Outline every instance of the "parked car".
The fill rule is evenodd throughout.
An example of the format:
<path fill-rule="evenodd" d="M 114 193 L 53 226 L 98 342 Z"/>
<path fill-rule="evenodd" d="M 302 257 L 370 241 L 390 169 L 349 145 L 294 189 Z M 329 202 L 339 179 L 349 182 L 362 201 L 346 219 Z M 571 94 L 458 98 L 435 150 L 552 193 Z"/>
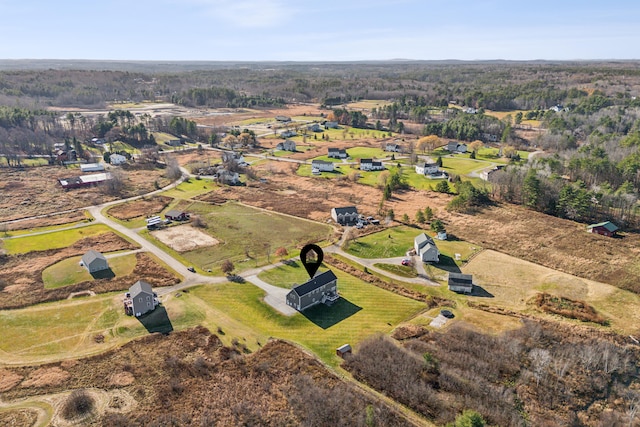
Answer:
<path fill-rule="evenodd" d="M 196 271 L 194 267 L 192 266 L 190 266 L 186 269 L 189 271 L 193 273 L 197 272 Z"/>
<path fill-rule="evenodd" d="M 402 259 L 401 263 L 403 266 L 407 266 L 411 265 L 411 260 L 406 258 L 404 259 Z"/>

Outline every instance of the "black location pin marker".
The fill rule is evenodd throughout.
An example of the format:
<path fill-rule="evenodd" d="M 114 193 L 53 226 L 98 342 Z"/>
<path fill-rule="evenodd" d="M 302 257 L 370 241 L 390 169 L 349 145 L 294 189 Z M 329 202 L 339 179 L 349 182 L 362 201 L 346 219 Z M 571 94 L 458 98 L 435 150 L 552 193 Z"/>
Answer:
<path fill-rule="evenodd" d="M 323 252 L 321 248 L 317 245 L 313 244 L 308 244 L 303 247 L 300 253 L 301 262 L 312 279 L 320 266 L 323 260 Z"/>

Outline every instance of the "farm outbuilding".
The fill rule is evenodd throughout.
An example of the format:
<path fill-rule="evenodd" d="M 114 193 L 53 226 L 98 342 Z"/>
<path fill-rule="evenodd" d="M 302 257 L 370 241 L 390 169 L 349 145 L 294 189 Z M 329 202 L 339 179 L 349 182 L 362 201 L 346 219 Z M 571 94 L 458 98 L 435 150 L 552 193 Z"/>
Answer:
<path fill-rule="evenodd" d="M 179 210 L 172 209 L 165 213 L 165 218 L 169 220 L 176 221 L 184 221 L 189 220 L 190 216 L 187 212 Z"/>
<path fill-rule="evenodd" d="M 329 305 L 338 300 L 339 296 L 337 292 L 337 278 L 331 270 L 326 271 L 317 275 L 306 282 L 300 285 L 295 286 L 286 296 L 286 303 L 297 310 L 302 311 L 308 308 L 321 303 Z"/>
<path fill-rule="evenodd" d="M 614 224 L 609 221 L 605 221 L 607 222 L 603 222 L 596 224 L 588 225 L 587 230 L 588 232 L 603 235 L 609 237 L 614 237 L 616 234 L 619 228 Z"/>
<path fill-rule="evenodd" d="M 336 355 L 342 358 L 343 358 L 348 354 L 352 354 L 352 347 L 348 344 L 344 344 L 336 349 Z"/>
<path fill-rule="evenodd" d="M 109 269 L 109 265 L 105 256 L 99 252 L 94 250 L 90 250 L 82 256 L 81 261 L 81 265 L 87 269 L 89 273 L 92 273 L 100 271 Z"/>
<path fill-rule="evenodd" d="M 81 164 L 80 166 L 81 172 L 95 172 L 104 171 L 105 168 L 103 164 L 99 163 L 88 163 L 86 164 Z"/>
<path fill-rule="evenodd" d="M 473 292 L 473 288 L 472 275 L 457 273 L 450 272 L 448 279 L 448 290 L 459 293 L 471 294 Z"/>

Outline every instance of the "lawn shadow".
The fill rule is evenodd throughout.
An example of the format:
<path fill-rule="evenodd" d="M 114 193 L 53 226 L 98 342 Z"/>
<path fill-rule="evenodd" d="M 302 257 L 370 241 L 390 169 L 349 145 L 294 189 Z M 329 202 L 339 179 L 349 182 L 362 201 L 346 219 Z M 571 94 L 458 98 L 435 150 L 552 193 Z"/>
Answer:
<path fill-rule="evenodd" d="M 492 294 L 482 287 L 475 284 L 474 283 L 470 296 L 488 298 L 494 298 L 494 295 Z"/>
<path fill-rule="evenodd" d="M 92 272 L 90 273 L 93 279 L 97 280 L 98 279 L 111 279 L 115 277 L 115 274 L 110 267 L 108 269 Z"/>
<path fill-rule="evenodd" d="M 144 315 L 137 318 L 149 333 L 159 332 L 164 334 L 168 334 L 173 331 L 173 326 L 168 316 L 166 309 L 161 305 L 156 307 L 156 309 L 149 313 Z"/>
<path fill-rule="evenodd" d="M 461 271 L 459 267 L 454 260 L 454 259 L 449 256 L 440 253 L 439 261 L 436 265 L 436 267 L 449 272 L 460 273 Z"/>
<path fill-rule="evenodd" d="M 343 297 L 342 297 L 331 306 L 323 304 L 319 304 L 303 311 L 302 314 L 313 323 L 323 329 L 327 329 L 350 317 L 362 309 L 362 308 L 352 303 Z"/>

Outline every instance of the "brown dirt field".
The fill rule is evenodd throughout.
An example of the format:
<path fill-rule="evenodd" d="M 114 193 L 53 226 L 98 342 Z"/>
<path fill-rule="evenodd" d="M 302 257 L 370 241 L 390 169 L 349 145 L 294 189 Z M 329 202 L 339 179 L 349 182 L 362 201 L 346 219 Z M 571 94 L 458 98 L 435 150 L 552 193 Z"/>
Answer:
<path fill-rule="evenodd" d="M 17 373 L 4 369 L 0 369 L 0 392 L 8 391 L 14 387 L 22 381 L 23 377 Z"/>
<path fill-rule="evenodd" d="M 152 196 L 154 197 L 141 199 L 117 205 L 108 210 L 108 214 L 120 220 L 126 220 L 159 213 L 169 205 L 173 199 L 165 196 Z"/>
<path fill-rule="evenodd" d="M 0 200 L 0 221 L 5 221 L 89 206 L 116 199 L 116 197 L 103 194 L 99 186 L 66 190 L 62 189 L 57 180 L 63 178 L 81 174 L 79 169 L 67 169 L 56 166 L 43 166 L 22 169 L 8 168 L 0 168 L 0 192 L 3 196 Z M 170 181 L 163 177 L 164 169 L 138 169 L 131 168 L 127 170 L 123 169 L 125 187 L 122 196 L 126 197 L 148 193 L 155 190 L 154 181 L 162 186 L 167 185 Z"/>
<path fill-rule="evenodd" d="M 592 234 L 586 232 L 586 225 L 546 215 L 513 205 L 498 204 L 473 215 L 452 214 L 445 212 L 443 216 L 449 233 L 488 249 L 493 249 L 497 251 L 560 271 L 588 279 L 609 284 L 638 293 L 640 293 L 640 235 L 628 234 L 621 238 L 614 239 Z"/>
<path fill-rule="evenodd" d="M 4 411 L 0 411 L 0 425 L 13 427 L 32 426 L 36 425 L 38 417 L 38 413 L 32 410 L 24 408 L 16 409 Z"/>
<path fill-rule="evenodd" d="M 167 335 L 153 334 L 103 354 L 79 360 L 78 365 L 69 371 L 69 377 L 64 384 L 50 384 L 44 387 L 16 387 L 0 394 L 4 401 L 39 395 L 58 393 L 80 388 L 125 393 L 135 399 L 135 410 L 127 414 L 127 425 L 320 425 L 327 415 L 336 417 L 346 425 L 363 425 L 367 406 L 371 405 L 375 411 L 376 420 L 382 425 L 397 426 L 410 424 L 383 403 L 363 394 L 359 389 L 328 371 L 321 363 L 291 344 L 279 341 L 271 341 L 255 354 L 242 355 L 242 346 L 223 347 L 219 338 L 201 326 Z M 7 369 L 18 375 L 29 378 L 39 371 L 61 370 L 59 362 L 39 367 L 19 367 Z M 116 418 L 108 412 L 88 421 L 87 425 L 106 425 L 125 418 Z M 135 378 L 129 385 L 112 384 L 113 375 L 129 375 Z M 320 399 L 327 407 L 319 411 L 314 399 Z"/>
<path fill-rule="evenodd" d="M 156 286 L 168 286 L 179 282 L 178 278 L 161 266 L 148 255 L 144 253 L 136 253 L 136 267 L 131 275 L 106 279 L 102 279 L 80 283 L 56 289 L 45 289 L 42 279 L 42 272 L 45 268 L 66 258 L 84 254 L 88 249 L 92 248 L 101 252 L 110 252 L 118 250 L 131 250 L 137 247 L 115 234 L 110 232 L 80 240 L 70 247 L 18 255 L 4 255 L 0 260 L 0 276 L 8 283 L 13 283 L 0 292 L 0 309 L 6 309 L 23 307 L 43 302 L 65 299 L 72 293 L 89 290 L 100 293 L 126 289 L 137 280 L 143 279 Z"/>
<path fill-rule="evenodd" d="M 63 384 L 71 377 L 70 373 L 58 367 L 50 367 L 48 368 L 40 368 L 31 372 L 27 378 L 22 381 L 19 387 L 26 388 L 46 388 L 59 386 Z"/>
<path fill-rule="evenodd" d="M 231 125 L 239 125 L 242 121 L 255 118 L 274 118 L 278 115 L 282 115 L 291 117 L 307 115 L 310 116 L 320 116 L 321 112 L 327 114 L 328 110 L 320 110 L 318 105 L 298 104 L 293 104 L 285 108 L 261 109 L 230 111 L 233 114 L 225 115 L 198 117 L 191 118 L 199 124 L 214 126 Z"/>
<path fill-rule="evenodd" d="M 42 218 L 27 219 L 27 220 L 6 224 L 6 229 L 7 231 L 32 229 L 41 227 L 61 225 L 80 221 L 87 220 L 87 217 L 84 212 L 80 210 L 80 211 L 71 212 L 63 214 L 53 215 Z"/>
<path fill-rule="evenodd" d="M 331 207 L 356 205 L 362 214 L 377 216 L 382 193 L 379 189 L 364 185 L 356 184 L 346 180 L 332 180 L 302 177 L 295 174 L 297 164 L 280 162 L 266 162 L 254 167 L 259 176 L 267 178 L 267 183 L 250 182 L 246 187 L 223 187 L 197 198 L 201 200 L 219 204 L 221 200 L 237 200 L 249 205 L 322 222 L 329 220 Z M 385 209 L 393 208 L 397 219 L 405 212 L 413 218 L 417 210 L 430 205 L 440 211 L 446 203 L 447 198 L 442 194 L 409 190 L 395 194 L 393 198 L 385 203 Z"/>
<path fill-rule="evenodd" d="M 193 250 L 202 247 L 214 246 L 218 244 L 218 240 L 199 230 L 189 225 L 182 225 L 151 232 L 152 235 L 166 245 L 179 252 L 184 252 Z"/>

